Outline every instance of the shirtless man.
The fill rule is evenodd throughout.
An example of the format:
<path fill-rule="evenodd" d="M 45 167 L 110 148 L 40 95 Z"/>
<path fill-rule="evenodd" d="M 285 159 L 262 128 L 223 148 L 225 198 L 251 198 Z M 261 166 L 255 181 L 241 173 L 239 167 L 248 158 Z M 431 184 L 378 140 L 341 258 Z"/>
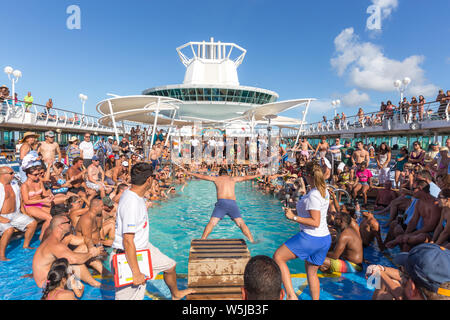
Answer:
<path fill-rule="evenodd" d="M 375 205 L 374 209 L 377 210 L 382 210 L 389 206 L 390 203 L 397 198 L 397 196 L 396 192 L 392 190 L 392 182 L 389 180 L 384 183 L 384 189 L 378 189 L 377 194 L 376 200 L 375 201 Z"/>
<path fill-rule="evenodd" d="M 369 152 L 364 149 L 364 146 L 362 141 L 358 141 L 360 142 L 357 142 L 357 148 L 353 153 L 351 159 L 352 164 L 354 170 L 358 166 L 363 162 L 366 162 L 367 166 L 369 165 L 370 161 L 370 157 Z"/>
<path fill-rule="evenodd" d="M 254 244 L 254 240 L 252 234 L 243 220 L 240 214 L 239 209 L 236 203 L 235 188 L 235 183 L 254 179 L 260 177 L 260 174 L 254 175 L 235 177 L 229 176 L 227 171 L 224 167 L 219 170 L 219 176 L 215 177 L 193 173 L 188 171 L 182 167 L 179 167 L 186 173 L 200 179 L 214 182 L 217 193 L 217 202 L 209 222 L 205 228 L 201 239 L 207 239 L 208 236 L 212 231 L 215 226 L 225 215 L 229 215 L 247 238 Z"/>
<path fill-rule="evenodd" d="M 45 134 L 45 141 L 44 141 L 40 143 L 37 151 L 41 153 L 42 155 L 43 162 L 48 166 L 53 164 L 54 163 L 56 158 L 56 153 L 58 156 L 58 161 L 62 161 L 61 152 L 59 146 L 59 145 L 55 140 L 55 136 L 54 132 L 48 130 Z"/>
<path fill-rule="evenodd" d="M 320 158 L 326 157 L 325 156 L 328 151 L 330 147 L 327 141 L 325 136 L 321 136 L 321 141 L 319 142 L 314 154 L 314 157 L 318 156 L 317 155 L 318 152 L 320 156 Z"/>
<path fill-rule="evenodd" d="M 337 243 L 333 251 L 328 252 L 327 256 L 323 264 L 319 269 L 323 272 L 333 272 L 350 273 L 359 272 L 363 270 L 362 264 L 363 260 L 363 245 L 359 234 L 354 229 L 350 227 L 351 220 L 351 216 L 346 214 L 338 214 L 335 218 L 335 224 L 340 228 L 341 232 L 337 241 Z"/>
<path fill-rule="evenodd" d="M 309 149 L 314 150 L 314 149 L 306 138 L 302 137 L 300 142 L 299 143 L 299 148 L 294 149 L 294 151 L 300 151 L 302 157 L 303 156 L 307 161 L 309 158 L 309 153 L 308 151 Z"/>
<path fill-rule="evenodd" d="M 440 192 L 438 197 L 439 205 L 442 209 L 440 220 L 434 232 L 433 237 L 431 242 L 443 246 L 448 246 L 450 239 L 450 189 L 445 189 Z"/>
<path fill-rule="evenodd" d="M 112 177 L 111 177 L 115 184 L 124 183 L 129 183 L 129 178 L 130 180 L 129 173 L 129 165 L 128 161 L 124 161 L 119 165 L 121 166 L 117 166 L 112 169 Z"/>
<path fill-rule="evenodd" d="M 91 247 L 87 253 L 80 253 L 71 251 L 63 239 L 68 234 L 70 234 L 71 226 L 69 218 L 64 215 L 56 215 L 52 220 L 48 229 L 48 237 L 44 239 L 36 251 L 33 260 L 32 267 L 34 280 L 39 288 L 42 288 L 46 281 L 48 273 L 53 262 L 57 259 L 62 258 L 66 258 L 73 269 L 78 271 L 77 276 L 83 281 L 95 287 L 100 287 L 100 283 L 94 279 L 87 268 L 84 264 L 87 261 L 95 257 L 100 255 L 104 252 L 102 248 Z"/>
<path fill-rule="evenodd" d="M 87 171 L 88 177 L 87 175 L 86 185 L 87 187 L 96 191 L 96 192 L 100 192 L 100 194 L 101 198 L 105 197 L 108 188 L 109 192 L 110 190 L 109 188 L 105 186 L 104 181 L 104 172 L 100 165 L 100 161 L 98 157 L 97 156 L 93 156 L 92 160 L 92 164 L 88 167 Z"/>
<path fill-rule="evenodd" d="M 73 158 L 73 165 L 68 169 L 66 174 L 67 176 L 67 180 L 72 180 L 72 187 L 67 191 L 76 194 L 82 198 L 86 203 L 88 203 L 85 186 L 84 178 L 86 171 L 83 167 L 84 160 L 80 157 Z"/>
<path fill-rule="evenodd" d="M 441 214 L 441 208 L 435 205 L 436 198 L 430 195 L 430 185 L 424 181 L 418 181 L 413 196 L 418 200 L 415 206 L 414 213 L 404 232 L 398 227 L 396 231 L 396 238 L 393 240 L 386 243 L 386 247 L 391 249 L 400 244 L 401 251 L 409 251 L 414 246 L 421 243 L 432 240 L 434 231 L 439 221 Z"/>
<path fill-rule="evenodd" d="M 92 199 L 90 203 L 89 210 L 86 214 L 82 215 L 78 221 L 77 225 L 75 227 L 76 235 L 84 238 L 84 243 L 86 244 L 88 251 L 95 247 L 99 247 L 103 248 L 103 243 L 100 236 L 100 231 L 102 227 L 103 217 L 102 213 L 103 209 L 103 201 L 99 199 Z M 87 263 L 101 274 L 109 273 L 103 266 L 100 260 L 95 259 Z"/>
<path fill-rule="evenodd" d="M 103 198 L 102 223 L 100 230 L 100 239 L 103 245 L 108 247 L 112 246 L 115 236 L 115 224 L 116 218 L 117 206 L 113 200 L 107 196 L 107 197 Z"/>
<path fill-rule="evenodd" d="M 159 159 L 158 161 L 159 156 L 158 152 L 156 148 L 156 145 L 154 144 L 149 154 L 149 158 L 152 164 L 154 170 L 159 163 Z"/>
<path fill-rule="evenodd" d="M 360 224 L 359 229 L 363 245 L 365 247 L 369 246 L 372 241 L 376 238 L 378 246 L 381 252 L 385 249 L 384 243 L 381 237 L 381 230 L 380 226 L 378 222 L 372 213 L 366 211 L 362 213 L 363 219 Z"/>
<path fill-rule="evenodd" d="M 0 261 L 9 261 L 4 254 L 11 237 L 16 229 L 21 231 L 25 231 L 23 248 L 28 249 L 34 249 L 29 246 L 37 226 L 37 222 L 30 217 L 21 213 L 20 210 L 21 203 L 20 196 L 20 189 L 18 185 L 11 183 L 14 176 L 14 171 L 9 167 L 3 166 L 5 167 L 0 167 L 0 242 Z"/>

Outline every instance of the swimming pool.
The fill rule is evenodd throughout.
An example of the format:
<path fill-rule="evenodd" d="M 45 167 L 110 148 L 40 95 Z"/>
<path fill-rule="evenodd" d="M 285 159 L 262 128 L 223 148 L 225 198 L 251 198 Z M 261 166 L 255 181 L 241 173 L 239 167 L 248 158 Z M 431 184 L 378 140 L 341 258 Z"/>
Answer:
<path fill-rule="evenodd" d="M 150 241 L 164 253 L 177 262 L 177 272 L 181 278 L 177 280 L 180 290 L 187 287 L 187 270 L 190 244 L 191 240 L 200 238 L 204 228 L 210 217 L 216 200 L 216 192 L 213 183 L 205 181 L 190 181 L 184 190 L 168 201 L 164 201 L 149 210 L 150 226 Z M 236 184 L 237 202 L 244 218 L 258 244 L 247 243 L 252 256 L 260 254 L 271 256 L 280 245 L 298 232 L 298 225 L 285 219 L 280 201 L 272 196 L 263 194 L 253 188 L 251 182 Z M 0 300 L 38 300 L 43 295 L 32 278 L 23 278 L 23 276 L 32 272 L 31 268 L 34 250 L 26 250 L 22 248 L 23 239 L 11 241 L 5 254 L 12 260 L 8 262 L 0 262 Z M 368 288 L 363 273 L 347 274 L 319 275 L 321 284 L 321 300 L 333 300 L 370 299 L 374 289 Z M 291 272 L 294 289 L 301 300 L 310 300 L 303 261 L 295 260 L 288 263 Z M 113 280 L 96 277 L 102 284 L 102 288 L 98 289 L 86 285 L 82 300 L 114 300 Z M 238 227 L 227 216 L 216 227 L 208 238 L 245 238 Z M 156 281 L 147 281 L 147 291 L 145 299 L 170 299 L 170 292 L 159 275 Z M 380 253 L 374 244 L 364 250 L 365 262 L 392 266 L 390 253 Z M 31 246 L 38 247 L 38 233 L 34 236 Z M 376 216 L 383 225 L 387 220 L 388 216 Z M 388 230 L 382 228 L 383 239 Z M 397 249 L 389 252 L 398 253 Z"/>
<path fill-rule="evenodd" d="M 192 239 L 200 239 L 204 229 L 210 218 L 216 202 L 216 190 L 213 182 L 203 181 L 191 181 L 176 197 L 157 205 L 149 210 L 150 236 L 150 242 L 157 247 L 164 253 L 177 261 L 177 273 L 187 273 L 190 244 Z M 287 220 L 282 209 L 282 203 L 271 195 L 266 195 L 253 189 L 251 182 L 236 183 L 236 195 L 241 214 L 257 243 L 252 245 L 229 217 L 225 217 L 214 229 L 208 238 L 213 239 L 241 238 L 246 240 L 249 249 L 252 256 L 262 254 L 271 256 L 281 244 L 299 231 L 298 224 Z M 295 273 L 304 272 L 303 262 L 295 261 L 289 265 Z"/>

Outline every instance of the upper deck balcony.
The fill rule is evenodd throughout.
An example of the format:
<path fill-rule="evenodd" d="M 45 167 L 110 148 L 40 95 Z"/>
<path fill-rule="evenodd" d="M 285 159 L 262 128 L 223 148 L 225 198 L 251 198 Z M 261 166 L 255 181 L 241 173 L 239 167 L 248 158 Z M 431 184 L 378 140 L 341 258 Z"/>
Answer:
<path fill-rule="evenodd" d="M 356 115 L 347 117 L 343 122 L 341 119 L 336 119 L 318 122 L 304 125 L 300 133 L 304 137 L 333 136 L 345 134 L 380 135 L 385 135 L 406 134 L 414 131 L 415 133 L 431 131 L 437 133 L 450 131 L 450 102 L 445 106 L 441 106 L 440 102 L 435 102 L 437 101 L 424 104 L 424 110 L 422 119 L 419 119 L 418 111 L 414 116 L 410 107 L 407 114 L 397 110 L 390 112 L 379 112 L 367 113 L 363 115 Z"/>
<path fill-rule="evenodd" d="M 13 105 L 11 100 L 6 100 L 0 103 L 0 127 L 6 127 L 18 129 L 43 130 L 51 130 L 60 129 L 66 132 L 95 132 L 101 135 L 111 135 L 115 132 L 113 128 L 99 124 L 98 117 L 88 115 L 84 115 L 73 111 L 54 108 L 47 110 L 46 106 L 33 103 L 29 106 L 23 100 Z M 131 125 L 123 123 L 122 126 L 118 127 L 119 134 L 124 134 L 130 132 Z"/>

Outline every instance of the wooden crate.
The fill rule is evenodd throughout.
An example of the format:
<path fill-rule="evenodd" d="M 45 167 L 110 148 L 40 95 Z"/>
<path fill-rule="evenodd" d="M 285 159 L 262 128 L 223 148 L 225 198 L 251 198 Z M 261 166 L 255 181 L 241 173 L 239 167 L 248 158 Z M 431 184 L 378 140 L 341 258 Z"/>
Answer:
<path fill-rule="evenodd" d="M 196 290 L 196 293 L 187 296 L 187 300 L 242 300 L 241 291 L 244 280 L 243 278 L 245 267 L 250 258 L 250 253 L 247 247 L 246 242 L 242 239 L 212 239 L 210 240 L 192 240 L 190 250 L 188 270 L 188 287 Z"/>

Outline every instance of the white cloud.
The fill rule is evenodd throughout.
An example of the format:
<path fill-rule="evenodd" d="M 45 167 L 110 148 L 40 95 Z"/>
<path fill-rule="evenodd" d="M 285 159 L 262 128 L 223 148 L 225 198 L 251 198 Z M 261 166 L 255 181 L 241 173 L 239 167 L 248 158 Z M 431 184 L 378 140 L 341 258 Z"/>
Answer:
<path fill-rule="evenodd" d="M 311 101 L 308 113 L 309 114 L 321 115 L 325 115 L 329 112 L 333 110 L 331 103 L 333 101 L 330 99 L 317 99 L 319 100 Z"/>
<path fill-rule="evenodd" d="M 390 92 L 394 90 L 393 84 L 395 80 L 407 77 L 411 78 L 412 82 L 407 91 L 408 94 L 429 96 L 435 94 L 438 88 L 434 85 L 427 82 L 424 71 L 420 66 L 424 60 L 424 56 L 414 55 L 406 58 L 402 61 L 391 59 L 385 56 L 380 47 L 370 42 L 361 42 L 355 33 L 353 28 L 347 28 L 340 33 L 335 39 L 336 56 L 330 60 L 332 66 L 337 72 L 340 77 L 347 75 L 350 84 L 355 86 L 359 89 L 366 90 L 372 90 L 380 92 Z"/>
<path fill-rule="evenodd" d="M 372 3 L 380 8 L 382 16 L 382 19 L 386 19 L 387 18 L 391 15 L 393 10 L 395 10 L 398 6 L 398 0 L 372 0 Z"/>
<path fill-rule="evenodd" d="M 360 107 L 366 105 L 370 102 L 370 98 L 368 94 L 364 93 L 360 93 L 357 89 L 353 89 L 353 90 L 346 94 L 342 96 L 340 100 L 341 100 L 342 105 L 348 107 L 355 107 L 359 106 Z"/>

